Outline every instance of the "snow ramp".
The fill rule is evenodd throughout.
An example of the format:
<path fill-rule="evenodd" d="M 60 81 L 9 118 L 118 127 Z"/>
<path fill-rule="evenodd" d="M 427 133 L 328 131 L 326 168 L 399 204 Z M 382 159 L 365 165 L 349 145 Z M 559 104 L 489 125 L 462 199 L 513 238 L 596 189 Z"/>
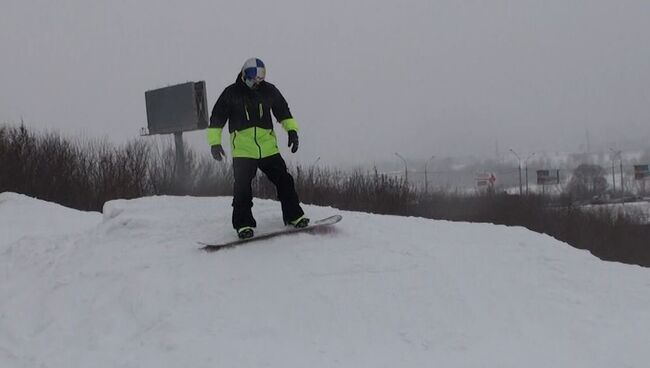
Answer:
<path fill-rule="evenodd" d="M 319 218 L 341 212 L 343 221 L 327 234 L 299 234 L 271 239 L 213 253 L 199 251 L 197 241 L 224 241 L 235 237 L 230 225 L 231 198 L 154 197 L 107 202 L 102 214 L 81 212 L 11 193 L 1 193 L 0 198 L 0 367 L 380 367 L 647 367 L 650 336 L 650 271 L 639 267 L 605 262 L 549 237 L 520 228 L 343 212 L 330 208 L 304 206 L 310 218 Z M 254 209 L 260 231 L 282 227 L 279 203 L 256 199 Z"/>

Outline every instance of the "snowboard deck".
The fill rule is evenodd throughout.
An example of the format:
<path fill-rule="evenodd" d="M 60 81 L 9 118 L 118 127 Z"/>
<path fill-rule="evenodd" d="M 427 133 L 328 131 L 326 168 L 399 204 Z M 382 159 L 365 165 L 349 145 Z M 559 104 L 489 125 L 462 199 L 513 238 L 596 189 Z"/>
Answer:
<path fill-rule="evenodd" d="M 308 232 L 312 232 L 318 229 L 333 225 L 341 221 L 342 217 L 341 215 L 334 215 L 329 217 L 318 220 L 306 227 L 300 228 L 287 227 L 284 229 L 274 231 L 260 234 L 247 239 L 239 239 L 219 244 L 213 244 L 202 242 L 197 242 L 204 246 L 200 249 L 208 252 L 212 252 L 228 248 L 232 248 L 244 244 L 258 241 L 285 235 Z"/>

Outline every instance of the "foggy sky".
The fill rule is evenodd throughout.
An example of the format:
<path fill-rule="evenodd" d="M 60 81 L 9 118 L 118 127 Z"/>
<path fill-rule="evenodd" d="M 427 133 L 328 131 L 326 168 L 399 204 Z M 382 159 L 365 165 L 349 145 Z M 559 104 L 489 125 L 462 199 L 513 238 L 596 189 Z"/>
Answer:
<path fill-rule="evenodd" d="M 528 0 L 308 1 L 292 0 L 223 2 L 211 0 L 175 1 L 1 0 L 0 9 L 0 122 L 19 123 L 22 118 L 27 126 L 78 136 L 106 137 L 117 143 L 136 136 L 146 123 L 144 91 L 187 81 L 206 80 L 210 107 L 249 57 L 260 57 L 267 65 L 267 79 L 282 91 L 301 127 L 301 148 L 296 156 L 282 150 L 287 159 L 311 162 L 318 157 L 328 163 L 394 160 L 396 151 L 409 158 L 462 155 L 494 156 L 496 142 L 504 152 L 511 148 L 524 152 L 543 150 L 577 151 L 588 133 L 594 143 L 611 144 L 623 149 L 628 140 L 650 139 L 650 1 L 559 0 Z M 203 130 L 185 135 L 197 149 L 208 151 Z"/>

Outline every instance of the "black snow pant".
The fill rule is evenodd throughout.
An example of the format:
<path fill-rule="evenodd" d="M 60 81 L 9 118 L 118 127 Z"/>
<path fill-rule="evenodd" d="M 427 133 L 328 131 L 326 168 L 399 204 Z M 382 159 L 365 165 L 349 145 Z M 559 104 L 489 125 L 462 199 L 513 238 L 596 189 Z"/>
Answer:
<path fill-rule="evenodd" d="M 255 176 L 258 168 L 263 172 L 272 183 L 276 186 L 278 198 L 281 204 L 283 219 L 285 224 L 297 219 L 304 215 L 304 213 L 299 203 L 299 199 L 295 190 L 294 181 L 291 175 L 288 173 L 286 165 L 280 154 L 261 159 L 239 158 L 233 158 L 234 182 L 234 192 L 232 220 L 233 227 L 237 230 L 243 227 L 256 227 L 256 222 L 252 214 L 253 198 L 251 184 L 252 180 Z"/>

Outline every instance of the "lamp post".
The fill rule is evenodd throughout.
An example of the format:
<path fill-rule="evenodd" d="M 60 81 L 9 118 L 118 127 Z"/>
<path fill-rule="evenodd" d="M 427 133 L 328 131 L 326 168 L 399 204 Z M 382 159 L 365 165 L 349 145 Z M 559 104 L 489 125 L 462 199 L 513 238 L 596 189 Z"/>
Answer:
<path fill-rule="evenodd" d="M 400 153 L 395 152 L 395 155 L 403 161 L 405 168 L 405 183 L 408 184 L 408 168 L 406 159 L 399 154 Z"/>
<path fill-rule="evenodd" d="M 615 151 L 614 149 L 610 148 L 610 152 L 613 154 L 612 161 L 612 176 L 613 192 L 616 193 L 616 187 L 615 168 L 615 158 L 621 154 L 621 151 Z"/>
<path fill-rule="evenodd" d="M 526 186 L 526 193 L 527 197 L 529 195 L 528 178 L 528 160 L 534 156 L 535 154 L 536 153 L 531 153 L 525 160 L 525 168 Z"/>
<path fill-rule="evenodd" d="M 425 165 L 425 194 L 428 194 L 428 173 L 427 169 L 428 165 L 435 157 L 435 155 L 432 155 L 428 160 Z"/>
<path fill-rule="evenodd" d="M 620 173 L 620 184 L 621 196 L 624 196 L 624 183 L 623 172 L 622 155 L 622 151 L 619 151 L 619 155 Z"/>
<path fill-rule="evenodd" d="M 615 163 L 615 159 L 617 156 L 619 160 L 620 170 L 620 186 L 621 196 L 625 195 L 624 194 L 624 182 L 623 173 L 622 154 L 622 150 L 617 150 L 617 151 L 611 148 L 610 149 L 610 150 L 614 156 L 612 160 L 612 178 L 614 191 L 616 191 L 615 175 L 615 171 L 614 167 Z"/>
<path fill-rule="evenodd" d="M 523 194 L 522 179 L 522 175 L 521 160 L 518 154 L 512 149 L 510 149 L 510 153 L 511 152 L 514 154 L 518 161 L 519 182 L 519 188 L 520 196 L 524 195 Z"/>

